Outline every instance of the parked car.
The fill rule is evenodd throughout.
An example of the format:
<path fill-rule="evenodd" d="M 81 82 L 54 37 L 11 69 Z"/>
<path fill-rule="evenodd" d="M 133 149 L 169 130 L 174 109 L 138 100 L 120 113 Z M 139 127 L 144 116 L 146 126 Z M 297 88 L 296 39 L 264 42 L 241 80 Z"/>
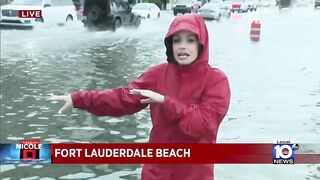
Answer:
<path fill-rule="evenodd" d="M 291 9 L 292 8 L 293 0 L 277 0 L 277 4 L 279 9 L 284 9 L 282 8 Z"/>
<path fill-rule="evenodd" d="M 48 23 L 63 24 L 67 22 L 71 22 L 77 18 L 74 4 L 73 4 L 72 0 L 13 0 L 10 4 L 1 6 L 1 16 L 0 23 L 1 27 L 10 26 L 16 26 L 33 27 L 37 22 Z M 19 18 L 19 10 L 41 10 L 42 16 L 41 18 Z"/>
<path fill-rule="evenodd" d="M 172 11 L 173 9 L 173 13 L 175 16 L 179 13 L 185 14 L 186 13 L 197 12 L 198 10 L 201 6 L 198 1 L 190 0 L 177 0 L 176 4 L 174 5 L 173 6 Z"/>
<path fill-rule="evenodd" d="M 258 0 L 257 5 L 257 7 L 270 7 L 275 6 L 278 0 Z"/>
<path fill-rule="evenodd" d="M 199 9 L 198 14 L 204 18 L 204 19 L 213 20 L 219 21 L 222 16 L 229 18 L 231 14 L 230 10 L 229 8 L 224 6 L 222 2 L 216 1 L 215 1 L 205 4 Z"/>
<path fill-rule="evenodd" d="M 257 9 L 257 4 L 256 0 L 247 0 L 248 2 L 248 11 L 256 11 Z"/>
<path fill-rule="evenodd" d="M 131 9 L 127 0 L 86 0 L 84 5 L 83 18 L 82 22 L 83 22 L 85 27 L 94 30 L 109 30 L 116 31 L 116 29 L 122 26 L 131 27 L 139 27 L 141 20 L 141 16 L 131 12 Z"/>
<path fill-rule="evenodd" d="M 160 18 L 160 8 L 156 5 L 153 3 L 136 3 L 132 8 L 132 12 L 137 14 L 144 18 L 148 18 L 146 19 L 153 18 Z"/>
<path fill-rule="evenodd" d="M 311 1 L 308 0 L 295 0 L 294 6 L 295 5 L 297 7 L 308 7 L 309 6 L 309 2 Z"/>
<path fill-rule="evenodd" d="M 314 8 L 318 8 L 316 7 L 320 6 L 320 0 L 315 0 L 314 7 Z"/>

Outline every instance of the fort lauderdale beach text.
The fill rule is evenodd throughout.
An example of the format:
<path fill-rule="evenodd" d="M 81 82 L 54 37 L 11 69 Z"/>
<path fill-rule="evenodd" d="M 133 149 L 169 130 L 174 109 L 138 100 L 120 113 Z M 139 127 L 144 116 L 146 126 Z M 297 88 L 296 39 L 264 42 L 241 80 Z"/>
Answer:
<path fill-rule="evenodd" d="M 65 149 L 58 148 L 54 150 L 54 157 L 70 157 L 68 158 L 77 157 L 84 157 L 89 158 L 96 157 L 100 158 L 101 157 L 120 157 L 118 158 L 125 157 L 123 158 L 128 157 L 136 158 L 140 157 L 144 158 L 144 157 L 148 158 L 159 157 L 166 157 L 170 158 L 172 157 L 187 158 L 191 156 L 191 151 L 189 148 L 181 149 L 158 148 L 152 149 L 153 148 L 142 149 L 120 148 L 115 148 L 111 149 L 107 148 L 85 149 L 78 148 L 72 149 L 74 148 L 70 149 L 71 148 Z"/>

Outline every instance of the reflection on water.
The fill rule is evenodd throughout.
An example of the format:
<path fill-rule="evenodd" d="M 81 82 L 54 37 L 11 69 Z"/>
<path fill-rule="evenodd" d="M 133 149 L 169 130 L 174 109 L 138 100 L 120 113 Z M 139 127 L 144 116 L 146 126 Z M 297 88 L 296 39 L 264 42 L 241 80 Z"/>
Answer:
<path fill-rule="evenodd" d="M 14 143 L 22 139 L 39 139 L 45 143 L 82 143 L 147 142 L 149 131 L 151 126 L 148 109 L 131 116 L 125 116 L 120 118 L 106 117 L 96 117 L 80 110 L 71 110 L 63 114 L 57 114 L 57 110 L 63 105 L 57 102 L 50 102 L 46 100 L 50 93 L 63 94 L 79 90 L 108 89 L 126 85 L 146 69 L 154 64 L 164 62 L 165 54 L 163 39 L 172 17 L 171 13 L 157 21 L 146 21 L 139 30 L 121 29 L 115 33 L 107 32 L 86 32 L 79 23 L 74 26 L 57 28 L 37 27 L 31 31 L 1 31 L 1 95 L 1 143 Z M 307 14 L 309 25 L 300 15 L 287 13 L 282 14 L 260 10 L 267 15 L 238 14 L 230 19 L 219 22 L 207 22 L 210 35 L 210 63 L 223 69 L 228 75 L 232 91 L 232 100 L 230 110 L 219 131 L 219 142 L 269 142 L 277 138 L 291 138 L 297 141 L 319 142 L 319 129 L 320 121 L 319 106 L 320 98 L 319 64 L 317 53 L 319 35 L 320 25 L 314 27 L 315 22 L 318 22 L 319 14 Z M 4 177 L 40 179 L 41 177 L 65 179 L 140 179 L 141 165 L 57 165 L 53 166 L 25 165 L 6 165 L 0 167 Z M 218 179 L 248 179 L 248 173 L 251 179 L 269 180 L 272 174 L 278 174 L 280 179 L 319 179 L 320 168 L 316 165 L 302 165 L 291 167 L 267 165 L 216 165 L 216 175 Z M 263 32 L 260 42 L 253 44 L 248 41 L 248 28 L 251 21 L 256 18 L 261 18 Z M 305 29 L 310 30 L 311 35 L 298 39 L 296 34 L 305 34 Z M 291 175 L 282 175 L 284 171 L 290 171 Z"/>
<path fill-rule="evenodd" d="M 74 110 L 61 115 L 57 113 L 58 108 L 62 106 L 62 103 L 46 101 L 50 93 L 59 94 L 69 93 L 77 90 L 108 89 L 126 85 L 133 79 L 150 66 L 165 60 L 162 40 L 166 29 L 159 29 L 159 37 L 149 35 L 153 32 L 144 31 L 149 38 L 144 38 L 145 34 L 140 34 L 132 30 L 122 29 L 115 33 L 107 32 L 87 32 L 81 29 L 53 28 L 37 27 L 32 31 L 23 32 L 14 30 L 10 31 L 1 31 L 5 48 L 2 48 L 1 64 L 1 142 L 14 143 L 22 139 L 39 139 L 44 143 L 93 143 L 130 142 L 147 142 L 150 126 L 150 122 L 148 110 L 140 112 L 133 116 L 127 116 L 119 118 L 107 117 L 97 117 L 85 112 Z M 64 179 L 99 177 L 117 171 L 117 177 L 121 176 L 125 179 L 137 179 L 140 173 L 139 169 L 140 165 L 71 165 L 66 168 L 62 166 L 47 167 L 31 166 L 15 167 L 21 172 L 34 172 L 40 168 L 39 174 L 32 178 L 46 177 L 49 173 L 53 177 Z M 11 171 L 12 165 L 1 166 L 1 171 L 5 171 L 7 177 L 24 178 L 24 174 Z"/>

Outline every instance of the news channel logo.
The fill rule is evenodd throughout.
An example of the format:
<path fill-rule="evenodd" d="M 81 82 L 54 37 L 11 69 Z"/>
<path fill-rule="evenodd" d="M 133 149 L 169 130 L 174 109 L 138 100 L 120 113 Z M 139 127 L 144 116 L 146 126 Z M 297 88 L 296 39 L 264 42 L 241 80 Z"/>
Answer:
<path fill-rule="evenodd" d="M 50 144 L 42 144 L 41 145 L 40 140 L 22 140 L 17 144 L 0 144 L 0 164 L 51 164 L 51 157 Z"/>
<path fill-rule="evenodd" d="M 292 140 L 275 140 L 273 144 L 273 164 L 294 164 L 295 150 L 296 152 L 299 148 L 299 145 L 293 142 L 295 141 Z"/>

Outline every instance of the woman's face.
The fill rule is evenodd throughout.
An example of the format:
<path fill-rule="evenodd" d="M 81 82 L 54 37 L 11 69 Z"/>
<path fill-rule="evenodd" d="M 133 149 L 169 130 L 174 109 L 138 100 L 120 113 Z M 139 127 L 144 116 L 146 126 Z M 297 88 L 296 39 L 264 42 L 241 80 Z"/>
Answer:
<path fill-rule="evenodd" d="M 175 59 L 178 63 L 180 65 L 187 65 L 193 63 L 196 59 L 198 55 L 198 39 L 196 35 L 188 31 L 179 31 L 173 35 L 173 54 Z"/>

